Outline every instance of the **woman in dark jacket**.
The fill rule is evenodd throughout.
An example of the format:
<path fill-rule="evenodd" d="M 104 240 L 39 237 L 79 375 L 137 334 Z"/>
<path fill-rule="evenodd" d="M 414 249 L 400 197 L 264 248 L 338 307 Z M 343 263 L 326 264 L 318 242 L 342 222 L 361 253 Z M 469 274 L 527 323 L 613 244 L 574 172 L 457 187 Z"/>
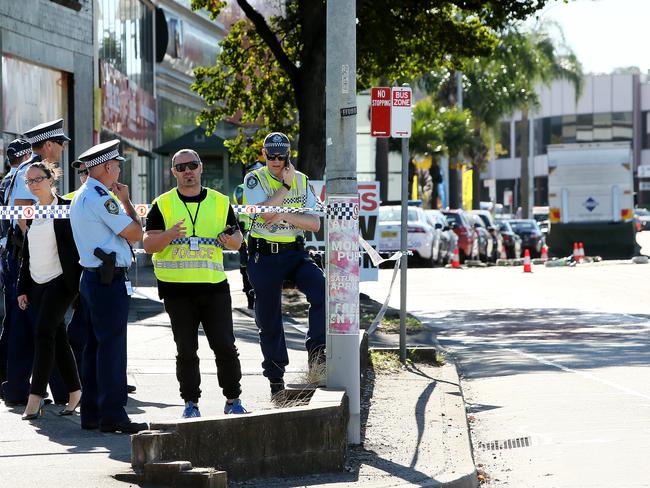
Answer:
<path fill-rule="evenodd" d="M 25 239 L 17 288 L 18 302 L 21 309 L 32 307 L 36 333 L 35 350 L 30 395 L 22 419 L 31 420 L 40 416 L 48 382 L 55 360 L 69 393 L 68 405 L 59 414 L 71 415 L 78 406 L 81 396 L 81 386 L 75 360 L 68 340 L 64 318 L 66 312 L 78 293 L 81 269 L 69 219 L 33 219 Z M 52 188 L 62 171 L 49 163 L 39 162 L 31 165 L 27 172 L 25 181 L 29 189 L 38 200 L 38 205 L 69 205 L 70 201 L 57 196 Z"/>

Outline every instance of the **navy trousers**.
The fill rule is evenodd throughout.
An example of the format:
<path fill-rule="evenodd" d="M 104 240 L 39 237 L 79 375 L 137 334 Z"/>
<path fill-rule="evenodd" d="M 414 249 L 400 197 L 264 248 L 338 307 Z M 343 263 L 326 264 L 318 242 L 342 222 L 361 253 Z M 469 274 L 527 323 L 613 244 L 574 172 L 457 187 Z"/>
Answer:
<path fill-rule="evenodd" d="M 34 309 L 21 310 L 17 303 L 16 286 L 19 269 L 19 263 L 9 252 L 6 256 L 5 286 L 5 315 L 6 325 L 3 321 L 3 341 L 6 341 L 6 378 L 2 384 L 3 394 L 6 401 L 17 403 L 26 403 L 30 390 L 30 380 L 34 358 L 35 332 Z M 52 371 L 49 383 L 55 403 L 64 405 L 68 400 L 68 391 L 56 366 Z M 5 330 L 9 331 L 5 338 Z"/>
<path fill-rule="evenodd" d="M 80 282 L 80 290 L 84 320 L 87 327 L 87 341 L 83 351 L 81 417 L 82 423 L 113 423 L 129 420 L 124 407 L 127 402 L 126 377 L 127 342 L 127 326 L 130 297 L 126 292 L 125 275 L 116 275 L 110 285 L 101 285 L 99 273 L 83 270 Z"/>
<path fill-rule="evenodd" d="M 298 289 L 305 294 L 310 305 L 309 312 L 309 325 L 305 340 L 305 347 L 310 354 L 325 347 L 326 338 L 325 323 L 325 279 L 322 271 L 309 256 L 307 252 L 294 250 L 268 255 L 256 254 L 251 251 L 248 262 L 248 275 L 255 291 L 255 309 L 256 321 L 259 331 L 259 339 L 264 360 L 262 364 L 264 376 L 270 379 L 281 379 L 289 362 L 283 326 L 281 305 L 283 281 L 292 280 Z"/>

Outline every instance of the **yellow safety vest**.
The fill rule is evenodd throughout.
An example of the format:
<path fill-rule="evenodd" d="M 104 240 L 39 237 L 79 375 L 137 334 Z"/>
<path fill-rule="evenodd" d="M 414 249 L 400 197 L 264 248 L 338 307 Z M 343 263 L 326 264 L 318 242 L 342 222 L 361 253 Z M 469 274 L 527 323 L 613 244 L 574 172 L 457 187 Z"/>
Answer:
<path fill-rule="evenodd" d="M 303 235 L 303 231 L 291 224 L 283 222 L 266 226 L 264 219 L 258 215 L 253 218 L 250 235 L 257 238 L 262 238 L 268 241 L 277 242 L 291 242 L 295 241 L 297 237 Z M 300 172 L 296 171 L 295 177 L 287 194 L 283 199 L 282 206 L 292 208 L 304 208 L 307 200 L 307 176 Z M 251 172 L 257 177 L 261 186 L 268 198 L 274 195 L 277 190 L 282 187 L 282 182 L 273 177 L 266 166 Z"/>
<path fill-rule="evenodd" d="M 231 199 L 232 203 L 236 205 L 246 205 L 246 200 L 243 186 L 244 187 L 243 183 L 236 187 L 234 191 Z M 243 212 L 238 212 L 237 217 L 241 228 L 244 233 L 248 232 L 250 230 L 251 218 L 249 215 Z"/>
<path fill-rule="evenodd" d="M 225 228 L 230 204 L 228 197 L 212 189 L 207 189 L 207 197 L 199 203 L 192 202 L 185 204 L 180 198 L 175 188 L 159 196 L 155 201 L 163 217 L 166 231 L 183 218 L 187 229 L 187 237 L 174 240 L 161 251 L 153 254 L 152 259 L 155 274 L 159 281 L 181 283 L 219 283 L 227 279 L 224 272 L 222 247 L 217 238 Z M 198 239 L 198 250 L 190 250 L 192 235 Z M 196 214 L 194 228 L 191 221 Z"/>

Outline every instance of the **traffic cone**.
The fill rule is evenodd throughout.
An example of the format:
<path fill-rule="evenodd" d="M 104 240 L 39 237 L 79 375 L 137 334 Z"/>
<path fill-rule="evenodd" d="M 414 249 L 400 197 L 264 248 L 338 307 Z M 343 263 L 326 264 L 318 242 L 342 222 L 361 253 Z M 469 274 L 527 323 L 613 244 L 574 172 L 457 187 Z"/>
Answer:
<path fill-rule="evenodd" d="M 452 260 L 452 266 L 450 266 L 454 269 L 459 269 L 461 268 L 460 264 L 459 253 L 458 247 L 455 247 L 454 250 Z"/>
<path fill-rule="evenodd" d="M 579 257 L 579 251 L 578 244 L 579 243 L 575 242 L 573 244 L 573 252 L 572 256 L 574 260 L 574 261 L 579 262 L 580 258 Z"/>
<path fill-rule="evenodd" d="M 584 246 L 582 242 L 580 242 L 579 245 L 579 262 L 580 262 L 584 261 L 585 257 L 585 253 Z"/>
<path fill-rule="evenodd" d="M 547 261 L 548 259 L 548 247 L 545 245 L 542 246 L 541 254 L 541 258 L 543 261 Z"/>
<path fill-rule="evenodd" d="M 530 253 L 529 249 L 525 249 L 524 260 L 524 267 L 523 272 L 526 273 L 532 273 L 532 270 Z"/>

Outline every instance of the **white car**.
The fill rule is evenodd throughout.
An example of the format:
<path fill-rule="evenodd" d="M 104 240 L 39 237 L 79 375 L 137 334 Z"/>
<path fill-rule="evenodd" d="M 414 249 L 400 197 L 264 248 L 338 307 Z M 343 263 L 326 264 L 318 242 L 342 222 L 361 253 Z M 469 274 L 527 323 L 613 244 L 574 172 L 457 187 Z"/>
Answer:
<path fill-rule="evenodd" d="M 437 258 L 437 250 L 436 231 L 430 223 L 422 208 L 409 206 L 408 211 L 408 231 L 407 242 L 408 250 L 413 251 L 413 257 L 423 261 L 427 266 L 432 266 Z M 378 224 L 379 234 L 379 241 L 378 248 L 380 253 L 389 254 L 400 250 L 401 240 L 401 206 L 382 206 L 379 210 L 379 220 Z"/>

